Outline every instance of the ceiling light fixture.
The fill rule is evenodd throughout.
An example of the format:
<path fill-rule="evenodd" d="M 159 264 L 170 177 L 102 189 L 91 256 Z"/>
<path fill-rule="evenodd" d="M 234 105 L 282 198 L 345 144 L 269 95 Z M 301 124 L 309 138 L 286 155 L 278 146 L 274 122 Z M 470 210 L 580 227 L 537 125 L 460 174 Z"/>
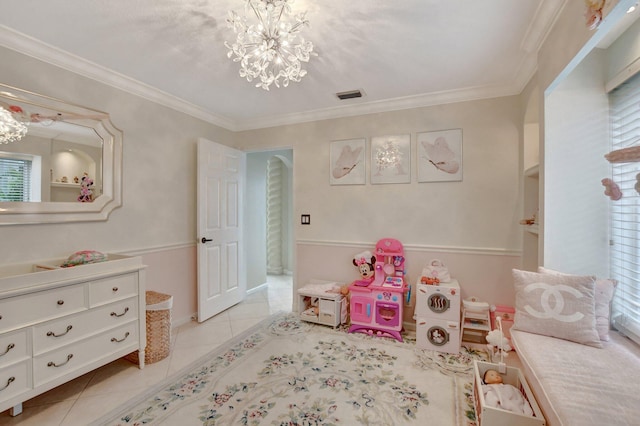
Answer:
<path fill-rule="evenodd" d="M 240 62 L 240 69 L 239 74 L 249 82 L 259 78 L 260 82 L 255 85 L 268 91 L 271 85 L 288 87 L 290 81 L 299 82 L 307 73 L 306 69 L 302 69 L 301 62 L 308 62 L 311 56 L 317 56 L 313 50 L 312 42 L 306 41 L 299 35 L 303 27 L 309 25 L 305 12 L 296 15 L 292 14 L 291 5 L 295 0 L 245 0 L 245 16 L 240 16 L 234 11 L 230 11 L 227 20 L 228 25 L 237 35 L 236 41 L 231 44 L 225 41 L 225 45 L 229 50 L 227 56 L 235 62 Z M 255 22 L 249 23 L 247 16 L 255 17 Z"/>
<path fill-rule="evenodd" d="M 0 144 L 5 144 L 18 141 L 26 135 L 27 131 L 27 126 L 21 122 L 20 122 L 15 119 L 10 111 L 1 106 L 0 107 Z"/>

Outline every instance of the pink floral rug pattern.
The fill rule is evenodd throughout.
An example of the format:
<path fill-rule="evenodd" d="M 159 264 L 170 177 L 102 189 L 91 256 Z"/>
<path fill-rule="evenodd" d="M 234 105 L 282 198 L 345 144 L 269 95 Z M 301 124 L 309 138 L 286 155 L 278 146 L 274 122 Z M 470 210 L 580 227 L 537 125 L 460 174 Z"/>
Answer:
<path fill-rule="evenodd" d="M 155 390 L 114 413 L 99 424 L 120 425 L 177 424 L 183 426 L 192 425 L 350 425 L 429 424 L 466 426 L 474 423 L 471 389 L 473 358 L 487 360 L 487 353 L 465 350 L 460 355 L 452 355 L 418 349 L 412 341 L 402 343 L 391 339 L 370 337 L 362 334 L 351 334 L 302 321 L 292 314 L 279 314 L 264 322 L 249 332 L 232 341 Z"/>

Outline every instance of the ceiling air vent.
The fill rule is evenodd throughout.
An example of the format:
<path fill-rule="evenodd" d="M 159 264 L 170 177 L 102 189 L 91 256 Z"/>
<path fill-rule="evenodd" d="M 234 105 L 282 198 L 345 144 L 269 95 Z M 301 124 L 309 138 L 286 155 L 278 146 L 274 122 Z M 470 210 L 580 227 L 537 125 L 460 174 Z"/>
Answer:
<path fill-rule="evenodd" d="M 359 90 L 351 90 L 353 91 L 349 91 L 336 93 L 336 96 L 341 100 L 356 98 L 359 98 L 363 96 L 361 91 Z"/>

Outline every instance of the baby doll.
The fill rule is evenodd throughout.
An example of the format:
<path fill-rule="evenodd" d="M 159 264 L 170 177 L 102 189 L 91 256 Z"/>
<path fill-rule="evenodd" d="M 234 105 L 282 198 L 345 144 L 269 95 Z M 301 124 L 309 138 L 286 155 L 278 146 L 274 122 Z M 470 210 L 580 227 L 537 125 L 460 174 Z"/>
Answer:
<path fill-rule="evenodd" d="M 498 408 L 525 415 L 532 416 L 533 412 L 528 402 L 517 388 L 508 384 L 503 384 L 503 380 L 501 375 L 495 370 L 489 369 L 484 372 L 482 390 L 486 404 L 491 407 Z"/>

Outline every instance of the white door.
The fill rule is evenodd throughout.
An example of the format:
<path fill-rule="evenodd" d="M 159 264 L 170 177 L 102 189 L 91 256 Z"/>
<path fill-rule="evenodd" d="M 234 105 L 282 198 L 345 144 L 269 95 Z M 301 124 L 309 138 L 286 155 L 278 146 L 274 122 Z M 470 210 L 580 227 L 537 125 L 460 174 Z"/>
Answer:
<path fill-rule="evenodd" d="M 198 242 L 197 246 L 198 290 L 198 321 L 201 322 L 234 305 L 243 300 L 246 292 L 246 275 L 243 233 L 243 215 L 246 155 L 241 151 L 203 139 L 199 139 L 197 153 L 197 222 Z"/>

